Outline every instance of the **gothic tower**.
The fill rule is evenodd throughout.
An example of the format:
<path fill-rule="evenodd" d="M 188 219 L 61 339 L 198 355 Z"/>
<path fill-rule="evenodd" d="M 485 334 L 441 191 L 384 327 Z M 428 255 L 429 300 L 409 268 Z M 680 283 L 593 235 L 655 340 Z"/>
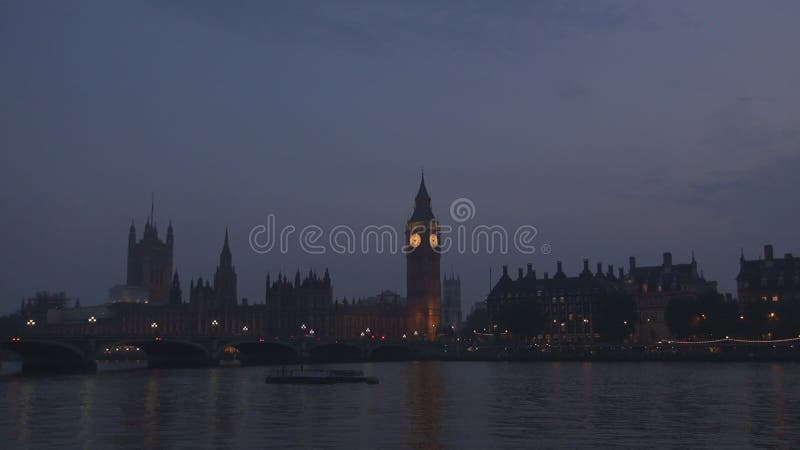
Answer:
<path fill-rule="evenodd" d="M 438 226 L 431 208 L 431 200 L 426 188 L 423 173 L 418 192 L 415 198 L 415 207 L 411 217 L 407 223 L 406 230 L 407 247 L 406 254 L 407 278 L 407 322 L 406 327 L 410 333 L 417 333 L 422 334 L 430 340 L 435 340 L 437 329 L 440 325 L 441 303 L 440 260 Z"/>
<path fill-rule="evenodd" d="M 226 230 L 223 247 L 219 260 L 219 265 L 215 273 L 214 282 L 214 290 L 216 297 L 216 306 L 220 308 L 232 307 L 237 305 L 237 278 L 234 267 L 232 263 L 232 255 L 229 246 L 228 230 Z"/>
<path fill-rule="evenodd" d="M 171 285 L 173 259 L 174 237 L 171 222 L 168 228 L 166 241 L 162 241 L 159 237 L 154 214 L 154 202 L 149 216 L 145 224 L 143 238 L 137 242 L 136 230 L 132 222 L 129 229 L 128 240 L 127 275 L 126 280 L 127 286 L 138 286 L 147 288 L 149 295 L 149 302 L 157 304 L 166 304 L 169 300 Z"/>

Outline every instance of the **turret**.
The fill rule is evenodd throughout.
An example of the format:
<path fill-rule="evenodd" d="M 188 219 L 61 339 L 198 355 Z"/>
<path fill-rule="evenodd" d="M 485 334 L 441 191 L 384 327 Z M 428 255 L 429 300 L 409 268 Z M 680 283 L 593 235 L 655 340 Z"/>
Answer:
<path fill-rule="evenodd" d="M 166 242 L 169 248 L 172 249 L 174 241 L 173 227 L 171 221 L 170 221 L 168 226 L 167 233 Z"/>
<path fill-rule="evenodd" d="M 182 298 L 182 291 L 180 283 L 179 276 L 176 270 L 173 277 L 172 284 L 170 290 L 170 305 L 179 305 L 183 303 Z"/>
<path fill-rule="evenodd" d="M 132 218 L 131 224 L 129 230 L 128 244 L 128 248 L 129 256 L 135 246 L 136 242 L 136 232 L 134 222 Z"/>

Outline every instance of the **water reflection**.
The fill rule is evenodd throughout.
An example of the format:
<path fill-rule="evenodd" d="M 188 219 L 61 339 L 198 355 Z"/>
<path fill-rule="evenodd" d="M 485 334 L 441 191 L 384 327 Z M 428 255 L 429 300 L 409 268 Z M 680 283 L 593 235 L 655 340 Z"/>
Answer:
<path fill-rule="evenodd" d="M 648 364 L 546 363 L 380 363 L 348 366 L 381 377 L 380 385 L 284 386 L 264 384 L 265 368 L 177 370 L 152 370 L 45 377 L 0 377 L 0 436 L 5 448 L 27 447 L 84 448 L 244 447 L 271 448 L 342 448 L 561 447 L 638 447 L 645 441 L 649 447 L 727 447 L 748 446 L 793 447 L 800 439 L 800 389 L 794 381 L 800 376 L 799 365 L 763 364 Z"/>
<path fill-rule="evenodd" d="M 442 435 L 442 413 L 443 403 L 447 401 L 447 388 L 443 380 L 440 365 L 429 363 L 411 363 L 408 373 L 408 399 L 412 428 L 408 436 L 409 440 L 409 446 L 413 448 L 436 449 L 443 448 Z"/>

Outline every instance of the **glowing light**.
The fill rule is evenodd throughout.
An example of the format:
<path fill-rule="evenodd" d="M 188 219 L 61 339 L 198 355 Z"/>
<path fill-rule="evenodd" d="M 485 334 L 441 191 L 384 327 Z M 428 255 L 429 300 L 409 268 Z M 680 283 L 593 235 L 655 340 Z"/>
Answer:
<path fill-rule="evenodd" d="M 154 329 L 158 328 L 158 324 L 156 322 L 152 322 L 151 324 L 151 328 Z"/>
<path fill-rule="evenodd" d="M 744 318 L 744 315 L 740 315 L 739 318 L 740 320 L 744 320 L 745 316 Z"/>
<path fill-rule="evenodd" d="M 36 325 L 36 321 L 32 319 L 29 319 L 26 323 L 27 326 L 32 327 Z"/>
<path fill-rule="evenodd" d="M 245 332 L 249 331 L 249 329 L 246 325 L 242 327 L 242 331 Z"/>
<path fill-rule="evenodd" d="M 89 323 L 96 323 L 97 320 L 95 316 L 91 316 L 87 319 Z"/>
<path fill-rule="evenodd" d="M 584 318 L 583 321 L 584 323 L 588 323 L 590 321 L 586 318 Z"/>
<path fill-rule="evenodd" d="M 263 343 L 265 342 L 264 338 L 259 338 L 258 341 L 259 343 Z"/>
<path fill-rule="evenodd" d="M 219 322 L 216 319 L 212 320 L 211 325 L 211 326 L 215 327 L 219 326 Z"/>
<path fill-rule="evenodd" d="M 368 326 L 365 330 L 365 331 L 367 334 L 371 333 L 371 331 L 369 327 Z"/>
<path fill-rule="evenodd" d="M 415 330 L 413 333 L 414 336 L 418 336 L 419 335 L 418 331 Z"/>
<path fill-rule="evenodd" d="M 302 325 L 301 323 L 300 329 L 304 331 L 307 329 L 307 326 L 304 322 Z"/>
<path fill-rule="evenodd" d="M 773 312 L 770 312 L 768 316 L 770 319 L 774 319 L 776 316 L 777 315 Z"/>
<path fill-rule="evenodd" d="M 361 332 L 360 335 L 362 337 L 366 336 L 365 335 L 365 332 Z"/>
<path fill-rule="evenodd" d="M 315 331 L 316 330 L 312 329 L 309 332 L 309 333 L 311 336 L 315 335 Z"/>
<path fill-rule="evenodd" d="M 405 333 L 402 335 L 402 339 L 407 339 L 407 335 Z"/>

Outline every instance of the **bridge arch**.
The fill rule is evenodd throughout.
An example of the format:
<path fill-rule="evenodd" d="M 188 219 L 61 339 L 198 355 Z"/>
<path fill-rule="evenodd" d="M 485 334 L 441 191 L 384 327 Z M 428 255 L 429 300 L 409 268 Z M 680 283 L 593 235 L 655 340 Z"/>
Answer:
<path fill-rule="evenodd" d="M 411 359 L 412 354 L 410 346 L 403 344 L 385 344 L 373 348 L 369 353 L 369 359 L 373 361 L 403 361 Z"/>
<path fill-rule="evenodd" d="M 242 365 L 286 364 L 298 362 L 301 357 L 301 351 L 292 345 L 281 341 L 234 341 L 226 344 L 235 348 L 239 351 L 239 359 Z"/>
<path fill-rule="evenodd" d="M 200 343 L 180 339 L 162 338 L 152 338 L 146 339 L 135 338 L 118 341 L 114 345 L 130 345 L 138 347 L 147 355 L 148 367 L 153 368 L 198 367 L 206 367 L 218 365 L 219 359 L 212 350 Z"/>
<path fill-rule="evenodd" d="M 310 348 L 308 351 L 308 356 L 311 361 L 318 362 L 339 362 L 360 361 L 364 359 L 365 354 L 361 347 L 351 344 L 339 342 L 333 343 L 323 343 Z"/>
<path fill-rule="evenodd" d="M 15 338 L 15 340 L 2 343 L 2 349 L 18 354 L 22 359 L 22 373 L 29 373 L 63 371 L 89 371 L 96 370 L 96 364 L 93 355 L 88 355 L 84 349 L 68 343 L 43 339 L 25 339 Z"/>

